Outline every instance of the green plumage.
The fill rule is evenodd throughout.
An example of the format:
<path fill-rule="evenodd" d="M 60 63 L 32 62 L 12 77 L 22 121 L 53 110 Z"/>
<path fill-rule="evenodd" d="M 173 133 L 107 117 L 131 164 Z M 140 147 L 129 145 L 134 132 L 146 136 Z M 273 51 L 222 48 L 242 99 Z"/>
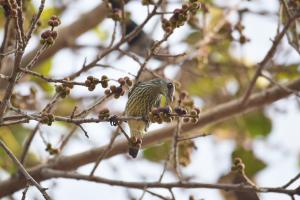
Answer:
<path fill-rule="evenodd" d="M 154 79 L 152 80 L 138 83 L 129 93 L 129 96 L 125 111 L 126 116 L 131 117 L 129 116 L 138 117 L 142 117 L 146 120 L 128 120 L 129 127 L 130 129 L 131 141 L 129 145 L 129 153 L 132 157 L 136 157 L 142 141 L 143 136 L 147 130 L 149 124 L 148 120 L 148 115 L 151 110 L 155 105 L 159 105 L 160 100 L 162 95 L 167 97 L 167 101 L 171 101 L 173 95 L 174 89 L 173 84 L 169 81 L 162 79 Z"/>

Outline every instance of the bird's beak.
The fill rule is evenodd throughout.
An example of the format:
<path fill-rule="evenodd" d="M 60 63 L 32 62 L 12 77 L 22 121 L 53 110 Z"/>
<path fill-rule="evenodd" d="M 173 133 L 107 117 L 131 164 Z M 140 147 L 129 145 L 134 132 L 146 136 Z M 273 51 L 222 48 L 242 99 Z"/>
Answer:
<path fill-rule="evenodd" d="M 171 103 L 174 99 L 174 88 L 170 89 L 169 88 L 166 98 L 167 104 Z"/>

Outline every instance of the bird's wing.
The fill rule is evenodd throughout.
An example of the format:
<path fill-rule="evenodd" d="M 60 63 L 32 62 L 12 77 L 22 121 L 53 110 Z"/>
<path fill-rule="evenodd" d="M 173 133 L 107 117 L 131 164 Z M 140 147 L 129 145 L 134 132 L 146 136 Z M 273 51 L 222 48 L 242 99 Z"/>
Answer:
<path fill-rule="evenodd" d="M 130 89 L 128 93 L 128 97 L 130 97 L 132 93 L 141 82 L 140 81 L 138 82 Z"/>

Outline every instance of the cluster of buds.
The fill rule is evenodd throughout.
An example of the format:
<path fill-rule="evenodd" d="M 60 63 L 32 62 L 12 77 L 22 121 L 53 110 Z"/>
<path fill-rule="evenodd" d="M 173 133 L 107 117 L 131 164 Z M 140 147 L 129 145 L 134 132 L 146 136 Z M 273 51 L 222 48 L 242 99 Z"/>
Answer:
<path fill-rule="evenodd" d="M 188 117 L 184 117 L 183 120 L 185 123 L 191 122 L 192 123 L 197 123 L 200 115 L 200 110 L 199 108 L 195 108 L 189 112 L 189 116 Z"/>
<path fill-rule="evenodd" d="M 113 94 L 116 99 L 120 98 L 119 97 L 124 95 L 125 94 L 125 90 L 124 90 L 123 86 L 127 86 L 128 87 L 132 86 L 132 82 L 129 78 L 129 77 L 125 76 L 127 77 L 121 78 L 118 79 L 119 86 L 113 85 L 111 85 L 109 89 L 107 89 L 104 91 L 107 96 Z"/>
<path fill-rule="evenodd" d="M 187 110 L 184 108 L 180 107 L 176 107 L 175 106 L 174 111 L 178 116 L 183 116 L 187 114 Z"/>
<path fill-rule="evenodd" d="M 168 107 L 162 107 L 153 109 L 149 114 L 149 120 L 153 123 L 157 123 L 162 124 L 160 123 L 165 122 L 170 123 L 174 118 L 175 117 L 171 115 L 172 111 L 171 107 L 167 106 Z"/>
<path fill-rule="evenodd" d="M 162 23 L 162 27 L 165 32 L 167 33 L 171 33 L 174 29 L 179 27 L 181 26 L 188 20 L 189 16 L 189 15 L 193 15 L 196 14 L 197 10 L 200 8 L 201 4 L 199 1 L 200 0 L 190 0 L 189 3 L 185 4 L 182 5 L 182 8 L 173 10 L 173 14 L 169 20 L 165 19 L 163 19 Z"/>
<path fill-rule="evenodd" d="M 103 88 L 107 88 L 108 86 L 108 77 L 105 75 L 104 74 L 101 78 L 101 80 L 99 80 L 99 79 L 92 76 L 88 76 L 85 82 L 85 86 L 89 88 L 88 89 L 89 91 L 93 91 L 95 89 L 96 85 L 100 83 Z"/>
<path fill-rule="evenodd" d="M 56 16 L 54 15 L 49 19 L 48 24 L 48 25 L 52 27 L 52 29 L 55 27 L 59 26 L 61 23 L 60 19 Z"/>
<path fill-rule="evenodd" d="M 57 31 L 54 30 L 54 28 L 58 26 L 61 22 L 59 18 L 55 15 L 51 17 L 48 22 L 48 25 L 51 26 L 51 30 L 47 30 L 42 33 L 41 36 L 41 43 L 43 44 L 52 45 L 57 37 Z"/>
<path fill-rule="evenodd" d="M 239 38 L 239 42 L 240 44 L 244 44 L 250 41 L 250 39 L 245 36 L 244 31 L 245 27 L 244 26 L 241 22 L 240 20 L 235 26 L 234 29 L 239 32 L 240 36 Z"/>
<path fill-rule="evenodd" d="M 47 153 L 48 151 L 50 155 L 55 155 L 59 153 L 59 150 L 57 148 L 53 148 L 51 144 L 49 143 L 47 143 L 45 151 L 46 149 Z"/>
<path fill-rule="evenodd" d="M 49 126 L 51 126 L 53 121 L 54 121 L 54 115 L 49 113 L 42 113 L 40 121 L 41 123 L 46 124 Z"/>
<path fill-rule="evenodd" d="M 234 159 L 234 162 L 232 167 L 232 171 L 236 171 L 243 172 L 245 168 L 245 166 L 241 158 L 238 157 Z"/>
<path fill-rule="evenodd" d="M 103 109 L 98 112 L 99 114 L 98 113 L 98 118 L 101 120 L 109 118 L 110 114 L 110 111 L 106 108 Z"/>
<path fill-rule="evenodd" d="M 41 35 L 41 43 L 44 44 L 52 45 L 57 37 L 57 31 L 53 30 L 48 30 L 44 31 Z"/>
<path fill-rule="evenodd" d="M 73 88 L 73 84 L 71 83 L 64 83 L 60 85 L 57 85 L 56 87 L 56 91 L 60 96 L 61 98 L 65 98 L 66 96 L 70 94 L 70 90 Z"/>
<path fill-rule="evenodd" d="M 156 3 L 152 0 L 142 0 L 142 5 L 153 5 Z"/>
<path fill-rule="evenodd" d="M 115 8 L 113 9 L 112 9 L 108 16 L 110 18 L 114 20 L 115 21 L 121 21 L 123 17 L 123 13 L 121 9 Z"/>
<path fill-rule="evenodd" d="M 96 78 L 92 76 L 88 76 L 85 82 L 85 86 L 89 88 L 88 89 L 89 91 L 93 91 L 98 83 L 99 83 L 99 79 Z"/>

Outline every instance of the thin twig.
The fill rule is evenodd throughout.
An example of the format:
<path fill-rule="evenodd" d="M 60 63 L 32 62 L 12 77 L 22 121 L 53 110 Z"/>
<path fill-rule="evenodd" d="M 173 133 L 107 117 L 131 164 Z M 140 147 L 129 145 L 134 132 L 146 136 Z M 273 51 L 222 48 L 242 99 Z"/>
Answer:
<path fill-rule="evenodd" d="M 300 97 L 300 93 L 297 91 L 292 90 L 285 86 L 277 82 L 271 78 L 266 75 L 262 73 L 259 75 L 263 77 L 266 79 L 271 83 L 283 89 L 283 90 L 287 90 L 286 91 L 294 94 L 295 96 Z"/>
<path fill-rule="evenodd" d="M 283 184 L 282 188 L 287 188 L 296 181 L 300 178 L 300 173 L 298 173 L 298 174 L 284 185 Z"/>
<path fill-rule="evenodd" d="M 257 79 L 261 73 L 261 72 L 266 65 L 273 56 L 281 40 L 289 28 L 300 16 L 300 14 L 298 14 L 290 19 L 279 34 L 277 35 L 276 36 L 273 42 L 273 44 L 261 62 L 257 64 L 257 69 L 244 95 L 241 101 L 241 104 L 244 105 L 249 97 L 253 89 Z"/>
<path fill-rule="evenodd" d="M 297 189 L 291 189 L 266 187 L 253 187 L 252 185 L 238 184 L 220 184 L 216 183 L 216 184 L 196 182 L 171 182 L 167 183 L 151 182 L 132 182 L 113 180 L 105 178 L 93 176 L 78 174 L 78 173 L 62 171 L 49 169 L 43 169 L 42 174 L 44 177 L 51 178 L 63 178 L 79 180 L 84 180 L 99 183 L 115 186 L 130 188 L 134 188 L 144 190 L 144 188 L 163 188 L 167 189 L 178 188 L 190 189 L 199 188 L 218 189 L 226 191 L 252 191 L 260 193 L 280 193 L 290 195 L 297 195 Z"/>
<path fill-rule="evenodd" d="M 93 168 L 91 172 L 90 171 L 90 176 L 93 176 L 97 168 L 100 164 L 100 163 L 103 159 L 109 152 L 110 151 L 115 140 L 119 134 L 118 132 L 118 128 L 114 134 L 113 134 L 107 147 L 100 155 L 97 159 Z"/>
<path fill-rule="evenodd" d="M 24 144 L 23 150 L 21 154 L 20 161 L 21 164 L 25 164 L 24 163 L 26 159 L 27 154 L 34 137 L 36 134 L 39 128 L 40 124 L 39 122 L 32 131 L 30 135 L 27 138 Z"/>
<path fill-rule="evenodd" d="M 32 184 L 41 192 L 43 196 L 46 200 L 50 200 L 50 198 L 48 194 L 46 193 L 46 189 L 42 187 L 39 183 L 35 181 L 32 177 L 26 170 L 24 167 L 14 155 L 0 138 L 0 145 L 4 150 L 7 154 L 17 166 L 18 168 L 25 177 L 27 181 L 28 181 Z"/>

